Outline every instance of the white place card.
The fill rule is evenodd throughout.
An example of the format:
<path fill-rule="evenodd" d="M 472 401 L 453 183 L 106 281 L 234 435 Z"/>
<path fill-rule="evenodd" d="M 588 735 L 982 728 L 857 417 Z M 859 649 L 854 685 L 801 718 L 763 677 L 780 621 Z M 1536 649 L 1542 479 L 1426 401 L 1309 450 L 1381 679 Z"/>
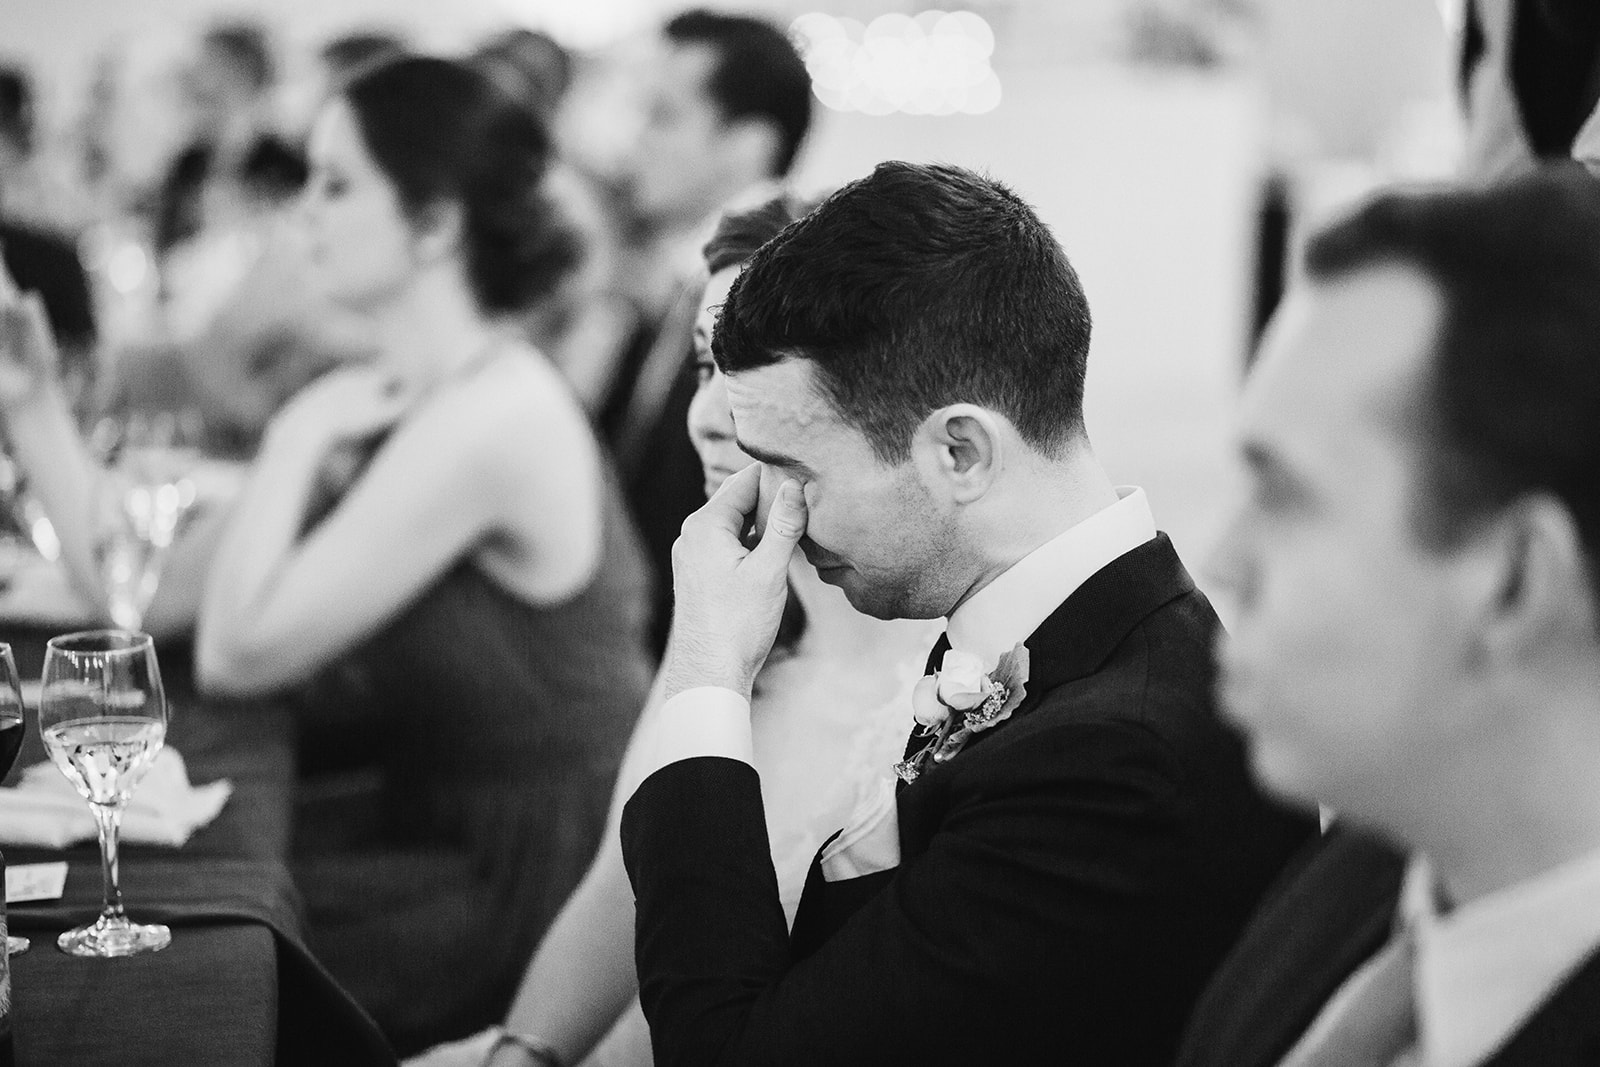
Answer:
<path fill-rule="evenodd" d="M 66 861 L 49 862 L 8 866 L 5 872 L 5 898 L 7 904 L 31 901 L 60 899 L 63 894 L 68 865 Z"/>

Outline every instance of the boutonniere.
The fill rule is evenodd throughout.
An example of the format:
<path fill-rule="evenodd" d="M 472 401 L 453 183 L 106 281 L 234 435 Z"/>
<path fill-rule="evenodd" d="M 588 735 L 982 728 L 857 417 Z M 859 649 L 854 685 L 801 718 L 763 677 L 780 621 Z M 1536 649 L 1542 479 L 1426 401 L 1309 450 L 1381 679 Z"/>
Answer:
<path fill-rule="evenodd" d="M 929 759 L 942 764 L 955 756 L 973 735 L 994 727 L 1009 718 L 1025 696 L 1029 667 L 1029 651 L 1021 642 L 1000 658 L 994 670 L 985 675 L 979 657 L 953 649 L 946 652 L 939 670 L 920 679 L 912 693 L 913 709 L 922 736 L 930 739 L 917 753 L 894 765 L 895 774 L 908 784 L 918 777 Z"/>

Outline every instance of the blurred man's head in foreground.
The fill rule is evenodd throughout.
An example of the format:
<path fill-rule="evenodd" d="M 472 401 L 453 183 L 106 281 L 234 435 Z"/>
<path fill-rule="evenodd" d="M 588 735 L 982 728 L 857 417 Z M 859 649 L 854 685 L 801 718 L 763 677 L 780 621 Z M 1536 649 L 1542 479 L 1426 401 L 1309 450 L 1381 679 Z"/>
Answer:
<path fill-rule="evenodd" d="M 1563 789 L 1563 761 L 1600 762 L 1600 646 L 1596 630 L 1596 565 L 1600 546 L 1600 183 L 1577 166 L 1563 165 L 1491 188 L 1385 193 L 1314 236 L 1306 249 L 1304 278 L 1274 320 L 1246 394 L 1239 441 L 1249 489 L 1223 537 L 1215 567 L 1238 601 L 1239 614 L 1220 650 L 1225 706 L 1251 736 L 1257 767 L 1269 787 L 1324 804 L 1410 841 L 1442 845 L 1511 795 Z"/>

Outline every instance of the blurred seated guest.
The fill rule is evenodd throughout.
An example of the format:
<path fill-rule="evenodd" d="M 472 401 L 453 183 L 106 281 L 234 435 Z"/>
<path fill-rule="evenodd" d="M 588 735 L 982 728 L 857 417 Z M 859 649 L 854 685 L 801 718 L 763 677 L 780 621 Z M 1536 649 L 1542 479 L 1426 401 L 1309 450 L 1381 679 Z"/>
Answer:
<path fill-rule="evenodd" d="M 1461 39 L 1460 74 L 1468 121 L 1466 143 L 1461 159 L 1462 176 L 1475 179 L 1496 179 L 1525 171 L 1541 160 L 1576 158 L 1593 169 L 1600 169 L 1600 6 L 1589 0 L 1467 0 L 1465 29 Z"/>
<path fill-rule="evenodd" d="M 101 404 L 111 410 L 148 407 L 193 409 L 202 420 L 211 450 L 245 459 L 253 455 L 270 418 L 297 392 L 332 367 L 373 358 L 376 342 L 369 325 L 327 296 L 311 273 L 303 228 L 290 210 L 257 220 L 248 234 L 235 234 L 238 274 L 224 290 L 209 295 L 192 320 L 169 314 L 167 332 L 155 339 L 116 346 Z"/>
<path fill-rule="evenodd" d="M 336 372 L 299 395 L 270 425 L 253 479 L 217 552 L 198 629 L 197 658 L 202 681 L 216 691 L 251 694 L 298 684 L 338 657 L 353 656 L 370 682 L 373 717 L 361 740 L 387 771 L 380 841 L 397 847 L 453 846 L 466 858 L 456 866 L 417 864 L 408 878 L 393 872 L 394 854 L 327 856 L 305 868 L 313 944 L 333 971 L 371 1009 L 401 1050 L 471 1030 L 501 1016 L 534 943 L 581 875 L 604 824 L 607 795 L 650 675 L 641 632 L 646 571 L 596 440 L 558 375 L 505 321 L 553 289 L 576 252 L 541 193 L 549 149 L 545 129 L 473 71 L 439 59 L 402 59 L 355 78 L 319 120 L 310 146 L 317 174 L 305 203 L 312 270 L 335 300 L 368 316 L 380 339 L 378 364 Z"/>
<path fill-rule="evenodd" d="M 307 261 L 303 231 L 284 204 L 264 203 L 252 218 L 237 217 L 190 241 L 173 254 L 205 267 L 204 278 L 180 271 L 172 286 L 186 292 L 169 292 L 165 334 L 155 345 L 126 347 L 118 352 L 118 383 L 108 405 L 138 406 L 145 403 L 192 407 L 202 415 L 213 448 L 246 457 L 253 453 L 268 420 L 293 394 L 330 367 L 371 356 L 374 344 L 369 329 L 314 285 Z M 401 39 L 378 31 L 360 31 L 329 40 L 318 52 L 320 66 L 313 92 L 319 107 L 355 74 L 405 53 Z"/>
<path fill-rule="evenodd" d="M 1218 654 L 1227 709 L 1250 732 L 1256 771 L 1275 792 L 1335 808 L 1339 820 L 1382 841 L 1339 832 L 1255 919 L 1196 1008 L 1180 1064 L 1246 1067 L 1368 1064 L 1576 1067 L 1600 1058 L 1600 607 L 1600 261 L 1600 182 L 1569 162 L 1491 188 L 1384 194 L 1311 238 L 1303 282 L 1280 311 L 1247 391 L 1240 437 L 1249 490 L 1225 531 L 1216 568 L 1241 601 Z"/>
<path fill-rule="evenodd" d="M 276 203 L 298 192 L 305 179 L 306 165 L 302 153 L 270 131 L 270 103 L 276 77 L 275 62 L 266 30 L 250 22 L 214 26 L 203 35 L 194 61 L 183 71 L 183 86 L 193 125 L 190 142 L 172 162 L 157 196 L 154 244 L 163 257 L 176 246 L 213 226 L 226 225 L 235 215 L 251 215 L 261 203 Z"/>
<path fill-rule="evenodd" d="M 308 900 L 310 942 L 330 969 L 372 1011 L 401 1052 L 475 1030 L 501 1017 L 539 935 L 581 877 L 605 823 L 607 797 L 650 676 L 639 593 L 647 573 L 597 442 L 556 371 L 503 322 L 552 288 L 574 257 L 569 235 L 557 226 L 539 191 L 549 149 L 545 128 L 472 71 L 446 60 L 408 57 L 355 78 L 319 118 L 310 147 L 316 171 L 305 203 L 311 270 L 333 299 L 369 317 L 381 342 L 378 363 L 340 370 L 317 381 L 275 417 L 212 557 L 195 641 L 198 678 L 209 692 L 244 695 L 306 688 L 304 752 L 319 755 L 318 719 L 353 728 L 363 757 L 382 775 L 375 820 L 311 855 L 316 825 L 300 825 L 298 881 Z"/>
<path fill-rule="evenodd" d="M 630 504 L 658 573 L 669 572 L 671 548 L 683 519 L 701 503 L 699 461 L 680 432 L 695 382 L 688 372 L 692 357 L 691 335 L 699 289 L 698 250 L 718 212 L 788 174 L 809 128 L 812 104 L 809 74 L 785 30 L 761 18 L 694 9 L 669 19 L 642 70 L 645 114 L 642 131 L 623 165 L 621 179 L 625 215 L 637 231 L 620 263 L 616 286 L 635 303 L 638 326 L 618 365 L 608 369 L 597 415 L 603 436 L 614 450 Z M 663 582 L 656 605 L 656 642 L 663 645 L 670 612 L 670 586 Z"/>
<path fill-rule="evenodd" d="M 780 644 L 757 680 L 751 718 L 768 831 L 784 911 L 792 919 L 811 858 L 858 804 L 872 800 L 902 752 L 911 727 L 911 688 L 920 677 L 938 626 L 924 621 L 881 621 L 858 613 L 837 589 L 824 583 L 802 555 L 796 554 L 789 569 L 790 607 Z M 504 1032 L 551 1045 L 571 1065 L 589 1058 L 610 1066 L 651 1063 L 648 1029 L 637 1002 L 637 977 L 632 958 L 633 901 L 615 832 L 607 832 L 588 874 L 542 942 L 504 1027 Z M 698 387 L 688 417 L 689 436 L 703 464 L 706 492 L 713 492 L 729 474 L 751 463 L 736 442 L 724 381 L 709 352 L 714 316 L 745 259 L 806 209 L 793 198 L 777 198 L 749 211 L 726 214 L 704 251 L 710 278 L 703 292 L 694 338 Z M 643 714 L 613 796 L 612 826 L 645 772 L 640 761 L 655 747 L 659 690 Z M 498 1030 L 461 1045 L 437 1049 L 423 1061 L 431 1067 L 479 1067 Z M 519 1063 L 514 1040 L 488 1060 L 489 1064 Z"/>
<path fill-rule="evenodd" d="M 90 284 L 73 239 L 30 220 L 26 211 L 18 209 L 19 193 L 33 186 L 30 168 L 36 139 L 32 87 L 22 70 L 0 68 L 0 260 L 19 288 L 40 293 L 51 328 L 63 351 L 63 371 L 71 376 L 74 398 L 85 393 L 94 354 L 96 328 Z"/>
<path fill-rule="evenodd" d="M 469 64 L 492 80 L 505 92 L 537 113 L 547 125 L 551 124 L 572 80 L 572 59 L 564 48 L 547 34 L 523 28 L 515 28 L 495 34 L 480 44 L 468 59 Z"/>

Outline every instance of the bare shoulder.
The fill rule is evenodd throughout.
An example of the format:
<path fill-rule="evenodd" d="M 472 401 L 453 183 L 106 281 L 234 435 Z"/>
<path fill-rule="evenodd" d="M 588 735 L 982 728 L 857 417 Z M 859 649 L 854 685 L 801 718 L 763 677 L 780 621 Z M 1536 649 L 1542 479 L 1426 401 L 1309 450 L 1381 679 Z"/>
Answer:
<path fill-rule="evenodd" d="M 595 450 L 592 432 L 580 406 L 563 377 L 536 348 L 520 344 L 465 379 L 445 389 L 430 404 L 436 418 L 447 422 L 474 451 L 482 449 L 492 454 L 535 448 L 557 451 L 561 456 L 580 459 Z"/>

